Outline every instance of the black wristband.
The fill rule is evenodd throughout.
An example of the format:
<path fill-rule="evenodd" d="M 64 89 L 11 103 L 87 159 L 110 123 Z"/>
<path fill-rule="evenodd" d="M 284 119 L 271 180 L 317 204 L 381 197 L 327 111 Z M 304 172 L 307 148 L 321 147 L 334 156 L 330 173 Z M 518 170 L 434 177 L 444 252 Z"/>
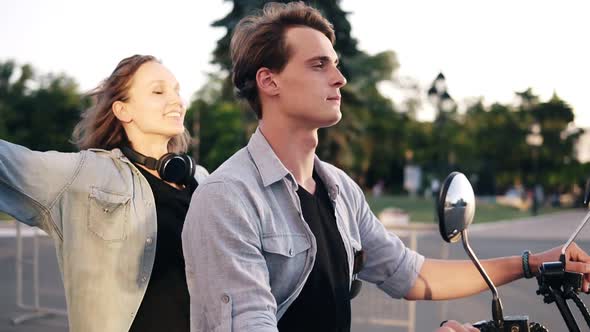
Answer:
<path fill-rule="evenodd" d="M 522 264 L 524 273 L 524 277 L 528 279 L 533 278 L 534 276 L 530 268 L 529 259 L 529 257 L 531 253 L 529 250 L 525 250 L 522 255 Z"/>

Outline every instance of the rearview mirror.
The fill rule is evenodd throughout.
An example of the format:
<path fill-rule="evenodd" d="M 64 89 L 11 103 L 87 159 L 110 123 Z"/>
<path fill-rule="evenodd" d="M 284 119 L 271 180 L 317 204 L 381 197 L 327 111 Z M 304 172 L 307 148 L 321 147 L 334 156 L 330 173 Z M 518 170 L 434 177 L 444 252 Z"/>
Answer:
<path fill-rule="evenodd" d="M 455 242 L 459 240 L 462 231 L 466 229 L 472 223 L 475 211 L 475 199 L 473 189 L 465 175 L 459 172 L 452 172 L 443 183 L 437 203 L 437 211 L 439 222 L 439 230 L 442 237 L 446 242 Z"/>

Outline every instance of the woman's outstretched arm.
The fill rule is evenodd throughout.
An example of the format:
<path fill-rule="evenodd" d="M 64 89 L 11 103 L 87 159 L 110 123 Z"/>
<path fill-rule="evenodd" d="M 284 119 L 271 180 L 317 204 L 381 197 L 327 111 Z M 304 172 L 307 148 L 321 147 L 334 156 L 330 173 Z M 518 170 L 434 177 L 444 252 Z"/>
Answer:
<path fill-rule="evenodd" d="M 69 185 L 73 181 L 83 162 L 83 153 L 62 153 L 53 151 L 45 152 L 33 151 L 25 147 L 0 140 L 0 210 L 7 213 L 22 222 L 31 226 L 36 226 L 50 233 L 61 228 L 51 217 L 50 210 L 58 201 Z"/>

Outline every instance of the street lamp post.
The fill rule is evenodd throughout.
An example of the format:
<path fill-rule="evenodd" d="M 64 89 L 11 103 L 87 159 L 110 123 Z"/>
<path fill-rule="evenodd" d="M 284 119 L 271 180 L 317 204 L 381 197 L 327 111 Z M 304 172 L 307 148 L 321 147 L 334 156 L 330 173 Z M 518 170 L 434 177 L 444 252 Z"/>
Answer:
<path fill-rule="evenodd" d="M 446 78 L 441 72 L 436 77 L 427 93 L 428 93 L 428 97 L 431 102 L 435 107 L 437 113 L 436 118 L 443 116 L 444 112 L 449 112 L 454 108 L 455 104 L 454 100 L 449 94 L 447 90 Z"/>
<path fill-rule="evenodd" d="M 436 160 L 437 168 L 444 167 L 443 174 L 447 171 L 447 167 L 453 154 L 444 147 L 448 145 L 443 136 L 443 133 L 447 119 L 447 113 L 453 110 L 456 105 L 453 99 L 449 94 L 447 90 L 446 78 L 441 72 L 436 77 L 428 91 L 428 98 L 435 109 L 436 113 L 434 125 L 435 133 L 437 143 Z"/>
<path fill-rule="evenodd" d="M 540 148 L 543 143 L 543 137 L 541 134 L 541 126 L 538 122 L 534 122 L 529 129 L 529 133 L 526 137 L 526 143 L 532 147 L 533 171 L 532 203 L 531 210 L 532 215 L 536 215 L 538 213 L 539 203 L 539 196 L 537 192 L 537 187 L 539 184 L 539 167 L 538 163 Z"/>

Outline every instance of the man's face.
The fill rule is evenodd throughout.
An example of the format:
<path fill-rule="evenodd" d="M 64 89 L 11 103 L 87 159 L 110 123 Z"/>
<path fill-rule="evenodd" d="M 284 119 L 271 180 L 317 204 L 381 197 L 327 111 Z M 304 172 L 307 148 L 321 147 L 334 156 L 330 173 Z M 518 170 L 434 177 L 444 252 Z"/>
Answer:
<path fill-rule="evenodd" d="M 306 27 L 295 27 L 287 30 L 286 35 L 286 42 L 291 52 L 291 57 L 282 72 L 274 75 L 279 88 L 279 111 L 284 113 L 283 115 L 309 128 L 318 128 L 331 126 L 337 123 L 342 115 L 340 111 L 340 88 L 346 84 L 346 80 L 337 67 L 338 63 L 337 55 L 329 39 L 322 33 L 317 30 Z"/>

